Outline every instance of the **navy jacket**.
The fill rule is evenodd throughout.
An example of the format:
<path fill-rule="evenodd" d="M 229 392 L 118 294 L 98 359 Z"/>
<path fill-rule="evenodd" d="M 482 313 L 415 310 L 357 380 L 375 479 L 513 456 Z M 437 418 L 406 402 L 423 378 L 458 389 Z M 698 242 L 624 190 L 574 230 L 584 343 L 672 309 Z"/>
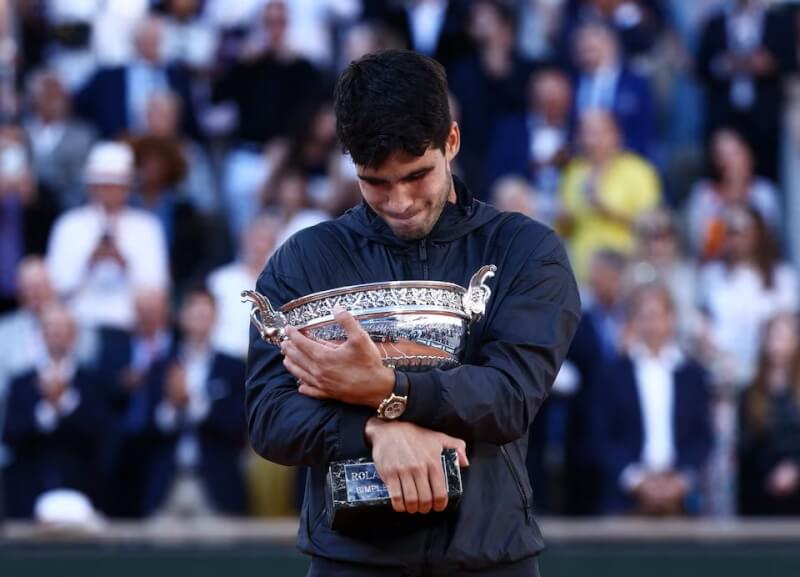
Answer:
<path fill-rule="evenodd" d="M 126 67 L 112 67 L 99 69 L 75 97 L 75 110 L 96 128 L 101 138 L 115 138 L 128 131 L 129 127 L 128 111 L 127 72 Z M 175 66 L 168 66 L 165 71 L 170 90 L 177 93 L 180 98 L 182 110 L 181 127 L 184 133 L 195 138 L 198 134 L 197 120 L 192 102 L 190 79 L 186 70 Z"/>
<path fill-rule="evenodd" d="M 621 356 L 607 366 L 595 384 L 592 407 L 595 447 L 595 452 L 603 477 L 603 494 L 601 508 L 604 513 L 621 513 L 632 509 L 633 501 L 619 486 L 620 475 L 629 464 L 639 463 L 644 443 L 642 415 L 632 359 L 627 356 Z M 693 360 L 685 360 L 674 372 L 673 434 L 676 454 L 675 469 L 685 472 L 698 478 L 709 455 L 711 444 L 710 402 L 706 371 Z"/>
<path fill-rule="evenodd" d="M 245 366 L 241 360 L 219 353 L 215 353 L 210 365 L 206 387 L 211 405 L 208 415 L 192 432 L 196 435 L 200 453 L 197 472 L 214 507 L 220 512 L 232 515 L 244 515 L 246 507 L 244 482 L 240 462 L 245 443 L 244 394 Z M 175 431 L 163 432 L 151 420 L 149 429 L 154 436 L 151 453 L 147 463 L 143 507 L 144 513 L 151 513 L 161 506 L 175 478 L 176 472 L 176 447 L 182 433 L 190 431 L 192 426 L 179 424 Z M 147 386 L 151 392 L 152 403 L 150 413 L 152 419 L 159 402 L 163 399 L 165 376 L 172 359 L 168 359 L 155 364 L 149 373 Z"/>
<path fill-rule="evenodd" d="M 80 396 L 80 402 L 71 414 L 60 417 L 52 431 L 43 431 L 37 423 L 35 415 L 37 405 L 42 399 L 38 386 L 38 377 L 35 371 L 25 373 L 12 380 L 8 393 L 3 441 L 11 452 L 11 463 L 5 471 L 5 496 L 8 516 L 31 518 L 36 498 L 45 491 L 60 488 L 72 488 L 85 493 L 96 506 L 100 500 L 101 474 L 99 466 L 100 439 L 108 424 L 107 413 L 97 393 L 96 379 L 93 374 L 79 368 L 73 377 L 72 387 Z"/>
<path fill-rule="evenodd" d="M 530 487 L 525 468 L 528 429 L 550 388 L 581 316 L 578 290 L 562 244 L 552 230 L 520 214 L 504 213 L 473 199 L 465 187 L 456 180 L 458 203 L 448 203 L 429 236 L 419 241 L 400 241 L 364 202 L 338 219 L 301 231 L 281 247 L 269 261 L 256 286 L 277 307 L 292 299 L 317 291 L 366 282 L 425 279 L 453 282 L 465 286 L 472 274 L 485 264 L 497 264 L 497 276 L 489 282 L 493 292 L 483 319 L 471 327 L 462 367 L 409 374 L 411 393 L 404 419 L 466 440 L 471 467 L 464 471 L 464 495 L 455 514 L 403 515 L 391 513 L 385 524 L 360 534 L 345 534 L 329 529 L 324 520 L 324 474 L 329 461 L 371 455 L 363 434 L 366 421 L 375 413 L 374 409 L 312 399 L 298 394 L 295 379 L 284 369 L 279 349 L 261 340 L 252 329 L 246 397 L 250 438 L 255 450 L 267 459 L 289 465 L 305 464 L 311 466 L 299 533 L 299 547 L 303 552 L 328 558 L 386 566 L 413 566 L 428 563 L 446 568 L 480 568 L 533 556 L 544 547 L 532 515 Z"/>

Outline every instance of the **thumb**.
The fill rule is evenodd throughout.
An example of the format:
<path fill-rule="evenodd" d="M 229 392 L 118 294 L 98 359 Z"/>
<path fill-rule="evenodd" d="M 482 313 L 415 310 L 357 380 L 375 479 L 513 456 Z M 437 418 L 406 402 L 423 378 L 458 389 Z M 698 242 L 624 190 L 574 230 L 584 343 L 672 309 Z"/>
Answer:
<path fill-rule="evenodd" d="M 337 322 L 344 330 L 349 340 L 353 340 L 364 336 L 365 332 L 355 317 L 342 307 L 336 306 L 333 310 L 334 316 Z"/>
<path fill-rule="evenodd" d="M 442 437 L 442 444 L 444 449 L 455 449 L 458 455 L 459 465 L 461 467 L 469 467 L 469 461 L 466 454 L 466 444 L 463 440 L 443 434 Z"/>

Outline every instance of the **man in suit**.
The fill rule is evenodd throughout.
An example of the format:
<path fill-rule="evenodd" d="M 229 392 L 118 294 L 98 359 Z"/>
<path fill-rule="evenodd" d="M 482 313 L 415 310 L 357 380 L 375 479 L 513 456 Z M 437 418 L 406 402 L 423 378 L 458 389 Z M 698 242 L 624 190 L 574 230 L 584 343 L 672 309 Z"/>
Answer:
<path fill-rule="evenodd" d="M 625 353 L 607 366 L 596 385 L 592 403 L 592 424 L 596 458 L 603 475 L 601 510 L 606 514 L 633 513 L 658 516 L 701 513 L 701 491 L 703 471 L 709 455 L 711 442 L 710 403 L 706 372 L 698 363 L 685 355 L 675 343 L 675 317 L 672 296 L 667 286 L 654 284 L 637 287 L 631 296 L 629 306 L 629 335 Z"/>
<path fill-rule="evenodd" d="M 619 45 L 612 30 L 602 23 L 590 22 L 578 28 L 575 34 L 575 49 L 578 68 L 574 106 L 577 121 L 586 113 L 597 109 L 609 111 L 615 118 L 622 134 L 624 147 L 645 157 L 652 157 L 653 117 L 651 92 L 647 79 L 637 74 L 626 67 L 620 53 Z"/>
<path fill-rule="evenodd" d="M 532 76 L 528 85 L 528 107 L 524 114 L 502 116 L 494 123 L 487 156 L 486 176 L 489 190 L 498 179 L 509 174 L 528 178 L 539 194 L 538 217 L 546 222 L 554 222 L 557 210 L 557 196 L 561 173 L 564 166 L 570 159 L 570 142 L 573 130 L 571 117 L 572 111 L 573 90 L 569 78 L 558 69 L 544 69 Z"/>
<path fill-rule="evenodd" d="M 11 517 L 31 517 L 36 499 L 43 493 L 52 489 L 67 488 L 81 491 L 93 502 L 100 500 L 100 476 L 98 468 L 98 440 L 106 425 L 104 407 L 98 400 L 94 376 L 76 359 L 75 348 L 76 325 L 71 315 L 63 305 L 54 302 L 46 306 L 41 319 L 46 350 L 38 360 L 36 368 L 24 373 L 11 381 L 2 440 L 10 450 L 11 460 L 5 475 L 6 510 Z"/>
<path fill-rule="evenodd" d="M 796 66 L 796 49 L 793 43 L 792 17 L 787 18 L 777 9 L 771 9 L 761 0 L 732 0 L 713 14 L 702 28 L 697 59 L 697 69 L 705 90 L 707 118 L 706 128 L 707 136 L 723 126 L 733 126 L 744 135 L 756 154 L 758 173 L 774 179 L 778 174 L 779 147 L 783 109 L 783 80 Z"/>
<path fill-rule="evenodd" d="M 147 384 L 151 397 L 149 426 L 153 437 L 152 450 L 147 464 L 143 505 L 145 512 L 169 516 L 185 516 L 223 514 L 241 515 L 245 513 L 245 491 L 240 462 L 245 439 L 244 395 L 245 364 L 240 360 L 218 352 L 212 347 L 210 338 L 215 322 L 216 309 L 213 295 L 203 288 L 188 291 L 181 311 L 179 322 L 182 335 L 176 354 L 155 364 L 148 373 Z"/>
<path fill-rule="evenodd" d="M 33 167 L 39 186 L 45 188 L 56 201 L 60 210 L 73 208 L 84 202 L 87 196 L 83 173 L 85 162 L 95 138 L 94 131 L 86 124 L 72 117 L 69 95 L 58 76 L 51 71 L 43 70 L 34 74 L 30 82 L 29 97 L 33 106 L 32 113 L 24 120 L 23 125 L 31 152 Z"/>
<path fill-rule="evenodd" d="M 162 60 L 162 45 L 164 26 L 161 20 L 149 16 L 141 22 L 135 31 L 134 42 L 135 55 L 132 61 L 126 65 L 99 69 L 76 96 L 76 109 L 79 114 L 89 120 L 104 139 L 114 138 L 126 133 L 142 131 L 146 124 L 146 109 L 149 98 L 153 93 L 171 90 L 180 96 L 182 104 L 182 126 L 184 133 L 194 137 L 198 134 L 197 122 L 194 108 L 188 71 L 180 66 L 164 64 Z"/>

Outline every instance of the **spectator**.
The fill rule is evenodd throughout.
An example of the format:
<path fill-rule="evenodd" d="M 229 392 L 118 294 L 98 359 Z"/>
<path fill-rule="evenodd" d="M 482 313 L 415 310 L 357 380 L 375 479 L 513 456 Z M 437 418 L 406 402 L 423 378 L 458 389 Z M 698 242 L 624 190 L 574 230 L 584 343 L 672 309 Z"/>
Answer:
<path fill-rule="evenodd" d="M 142 287 L 165 288 L 169 285 L 167 250 L 164 233 L 157 219 L 141 210 L 126 207 L 133 175 L 133 153 L 126 144 L 102 142 L 94 146 L 88 157 L 85 175 L 91 201 L 87 206 L 72 209 L 58 218 L 51 235 L 47 256 L 48 267 L 57 293 L 69 301 L 81 325 L 108 326 L 130 330 L 134 323 L 133 297 L 135 289 Z"/>
<path fill-rule="evenodd" d="M 286 34 L 289 18 L 286 3 L 281 0 L 270 0 L 264 7 L 262 15 L 263 42 L 243 48 L 238 61 L 220 80 L 216 88 L 216 98 L 220 101 L 233 101 L 238 113 L 237 143 L 225 159 L 222 177 L 222 189 L 234 239 L 238 237 L 250 220 L 258 211 L 258 191 L 267 179 L 272 168 L 264 160 L 265 145 L 274 144 L 275 138 L 285 138 L 300 114 L 310 103 L 318 100 L 322 84 L 321 74 L 309 62 L 294 52 L 289 46 Z"/>
<path fill-rule="evenodd" d="M 405 47 L 434 58 L 448 68 L 469 53 L 469 39 L 465 30 L 470 8 L 470 0 L 402 0 L 398 2 L 363 2 L 366 16 L 379 18 L 403 40 Z M 386 6 L 381 9 L 376 8 L 381 5 Z"/>
<path fill-rule="evenodd" d="M 208 286 L 215 299 L 215 307 L 217 311 L 215 328 L 212 337 L 212 342 L 215 349 L 232 357 L 245 358 L 249 344 L 250 309 L 241 302 L 239 296 L 242 290 L 254 288 L 257 279 L 276 246 L 277 237 L 280 232 L 280 220 L 274 216 L 263 215 L 257 218 L 249 225 L 242 237 L 237 260 L 213 271 L 208 278 Z"/>
<path fill-rule="evenodd" d="M 506 212 L 518 212 L 526 215 L 532 218 L 536 218 L 537 210 L 537 205 L 536 192 L 526 180 L 518 177 L 509 176 L 498 181 L 495 185 L 492 191 L 492 203 L 500 210 Z"/>
<path fill-rule="evenodd" d="M 630 70 L 625 64 L 619 52 L 619 47 L 612 30 L 602 24 L 588 23 L 576 30 L 574 38 L 578 73 L 575 82 L 575 115 L 579 123 L 587 113 L 600 109 L 613 114 L 621 134 L 623 147 L 646 157 L 653 157 L 653 107 L 649 84 L 647 79 Z"/>
<path fill-rule="evenodd" d="M 635 249 L 634 225 L 637 218 L 658 205 L 661 197 L 658 176 L 648 162 L 634 154 L 623 151 L 618 127 L 609 112 L 597 110 L 586 114 L 580 124 L 580 154 L 567 167 L 562 181 L 561 200 L 564 212 L 560 225 L 569 242 L 572 263 L 578 280 L 585 280 L 592 253 L 601 248 L 609 248 L 630 255 Z"/>
<path fill-rule="evenodd" d="M 704 259 L 716 258 L 721 254 L 724 233 L 722 218 L 727 208 L 734 205 L 751 206 L 757 210 L 774 235 L 778 236 L 781 231 L 781 210 L 777 190 L 771 182 L 755 175 L 751 148 L 737 132 L 729 129 L 719 129 L 711 139 L 712 162 L 714 170 L 712 178 L 698 182 L 693 188 L 687 203 L 686 212 L 688 227 L 688 235 L 694 254 Z"/>
<path fill-rule="evenodd" d="M 149 212 L 158 218 L 165 233 L 170 257 L 171 276 L 177 295 L 192 282 L 201 281 L 211 268 L 211 238 L 209 225 L 190 201 L 177 195 L 177 186 L 185 177 L 187 167 L 178 140 L 145 136 L 132 140 L 137 176 L 138 189 L 132 200 L 134 205 Z"/>
<path fill-rule="evenodd" d="M 779 147 L 783 106 L 783 79 L 795 66 L 795 49 L 790 18 L 782 17 L 779 11 L 769 9 L 768 3 L 762 0 L 729 0 L 708 18 L 702 30 L 697 58 L 697 69 L 705 89 L 707 135 L 722 127 L 733 126 L 745 137 L 756 156 L 756 172 L 774 180 L 778 174 Z"/>
<path fill-rule="evenodd" d="M 493 126 L 499 118 L 510 115 L 518 116 L 524 114 L 526 109 L 526 91 L 529 78 L 534 69 L 534 64 L 522 58 L 518 52 L 515 43 L 515 11 L 507 5 L 493 0 L 480 0 L 472 4 L 469 15 L 468 30 L 477 49 L 475 55 L 459 60 L 449 68 L 449 85 L 460 106 L 461 112 L 460 124 L 463 135 L 460 154 L 466 181 L 471 183 L 478 196 L 484 199 L 488 197 L 487 176 L 484 172 Z"/>
<path fill-rule="evenodd" d="M 800 336 L 797 316 L 782 312 L 766 322 L 757 371 L 752 384 L 743 395 L 740 412 L 739 459 L 739 511 L 746 515 L 800 515 Z"/>
<path fill-rule="evenodd" d="M 265 207 L 276 211 L 281 222 L 281 226 L 276 246 L 279 246 L 294 234 L 305 228 L 330 219 L 330 215 L 314 207 L 308 193 L 308 181 L 306 175 L 300 171 L 290 167 L 286 167 L 273 176 L 264 193 L 264 201 Z"/>
<path fill-rule="evenodd" d="M 23 259 L 19 264 L 17 270 L 17 281 L 19 309 L 0 317 L 0 342 L 4 343 L 4 351 L 0 358 L 0 399 L 4 396 L 10 378 L 34 367 L 36 360 L 40 358 L 45 348 L 41 332 L 41 316 L 46 306 L 54 301 L 55 297 L 45 264 L 41 258 L 31 256 Z"/>
<path fill-rule="evenodd" d="M 22 131 L 14 125 L 0 127 L 0 248 L 0 314 L 15 307 L 16 284 L 15 279 L 17 265 L 24 255 L 44 251 L 48 233 L 54 217 L 54 204 L 46 194 L 37 190 Z"/>
<path fill-rule="evenodd" d="M 176 64 L 195 72 L 209 72 L 215 63 L 218 40 L 213 27 L 209 21 L 201 15 L 201 0 L 166 0 L 165 4 L 166 14 L 163 53 L 165 61 L 170 64 Z"/>
<path fill-rule="evenodd" d="M 752 381 L 756 366 L 760 335 L 765 322 L 779 311 L 796 312 L 798 307 L 798 284 L 796 271 L 781 260 L 777 247 L 758 212 L 751 208 L 731 207 L 724 215 L 725 234 L 721 259 L 707 264 L 700 270 L 699 300 L 708 317 L 707 353 L 720 383 L 741 387 Z"/>
<path fill-rule="evenodd" d="M 93 501 L 98 501 L 99 491 L 98 440 L 106 429 L 105 413 L 96 393 L 96 383 L 90 371 L 79 364 L 75 352 L 76 325 L 68 310 L 60 304 L 51 303 L 43 310 L 41 318 L 45 350 L 36 367 L 14 379 L 10 385 L 3 439 L 11 454 L 11 462 L 5 474 L 6 510 L 11 517 L 32 517 L 34 500 L 45 491 L 60 488 L 72 488 L 83 492 Z"/>
<path fill-rule="evenodd" d="M 619 355 L 624 348 L 625 303 L 626 257 L 615 251 L 603 249 L 592 255 L 588 280 L 588 297 L 583 299 L 584 305 L 581 320 L 565 361 L 554 385 L 557 397 L 565 403 L 564 446 L 564 473 L 565 499 L 561 510 L 568 515 L 584 516 L 598 513 L 600 503 L 600 478 L 594 450 L 592 429 L 589 425 L 594 411 L 594 397 L 606 384 L 599 378 L 604 367 Z M 549 446 L 557 444 L 560 439 L 553 438 L 548 441 Z"/>
<path fill-rule="evenodd" d="M 245 439 L 244 392 L 245 366 L 243 362 L 213 350 L 210 339 L 215 322 L 214 297 L 203 289 L 188 292 L 180 313 L 181 336 L 177 356 L 153 366 L 148 377 L 148 386 L 153 395 L 152 415 L 154 432 L 158 436 L 147 471 L 144 506 L 146 511 L 163 516 L 189 516 L 223 514 L 242 515 L 245 511 L 244 485 L 240 463 Z"/>
<path fill-rule="evenodd" d="M 525 114 L 500 118 L 493 127 L 487 158 L 487 175 L 490 186 L 499 178 L 505 175 L 515 175 L 528 178 L 540 194 L 539 214 L 545 222 L 552 223 L 557 213 L 557 194 L 563 168 L 570 159 L 572 89 L 569 79 L 557 69 L 546 69 L 532 76 L 529 85 L 528 109 Z"/>
<path fill-rule="evenodd" d="M 45 188 L 61 210 L 74 208 L 86 200 L 86 193 L 83 172 L 87 156 L 95 138 L 92 129 L 84 123 L 72 117 L 70 97 L 56 74 L 45 69 L 34 73 L 29 82 L 29 99 L 32 105 L 31 112 L 23 124 L 32 154 L 32 162 L 40 191 Z"/>
<path fill-rule="evenodd" d="M 637 239 L 637 248 L 634 262 L 630 268 L 633 285 L 659 281 L 670 289 L 675 307 L 678 336 L 681 343 L 688 344 L 695 335 L 699 312 L 697 308 L 697 270 L 694 262 L 683 255 L 681 248 L 679 232 L 676 228 L 676 220 L 668 208 L 659 208 L 642 216 L 636 223 Z"/>
<path fill-rule="evenodd" d="M 697 362 L 682 353 L 675 342 L 675 311 L 669 289 L 661 285 L 645 285 L 635 290 L 630 299 L 629 339 L 624 355 L 608 365 L 602 377 L 603 388 L 594 396 L 592 409 L 595 434 L 595 454 L 603 474 L 601 510 L 608 514 L 633 513 L 654 516 L 702 513 L 701 493 L 704 470 L 711 448 L 710 401 L 706 373 Z"/>
<path fill-rule="evenodd" d="M 588 23 L 599 23 L 608 28 L 618 39 L 625 57 L 632 60 L 646 58 L 656 47 L 661 27 L 662 11 L 659 0 L 564 0 L 565 5 L 562 30 L 560 35 L 561 57 L 563 62 L 569 62 L 568 47 L 576 29 Z"/>
<path fill-rule="evenodd" d="M 118 137 L 125 133 L 137 133 L 142 131 L 146 124 L 147 103 L 153 93 L 171 90 L 180 95 L 182 102 L 182 126 L 184 133 L 195 137 L 198 132 L 188 72 L 180 66 L 165 64 L 162 59 L 162 47 L 164 32 L 164 22 L 154 17 L 147 17 L 137 26 L 134 38 L 135 56 L 129 64 L 100 68 L 80 91 L 75 100 L 76 111 L 92 123 L 102 138 L 106 139 Z"/>
<path fill-rule="evenodd" d="M 217 184 L 207 152 L 198 142 L 182 134 L 180 125 L 181 109 L 181 99 L 175 92 L 165 91 L 152 94 L 147 104 L 146 125 L 142 136 L 174 141 L 178 144 L 187 167 L 183 180 L 177 184 L 176 189 L 180 197 L 189 201 L 199 210 L 210 217 L 219 210 L 219 196 Z"/>
<path fill-rule="evenodd" d="M 330 214 L 338 215 L 361 201 L 355 168 L 349 156 L 343 155 L 337 141 L 335 129 L 335 117 L 331 102 L 325 102 L 311 108 L 297 124 L 285 146 L 275 147 L 269 161 L 277 174 L 286 169 L 296 169 L 307 175 L 308 195 L 312 202 Z"/>
<path fill-rule="evenodd" d="M 101 343 L 99 369 L 107 378 L 108 387 L 103 391 L 115 417 L 114 428 L 108 432 L 109 441 L 104 456 L 104 465 L 114 491 L 110 495 L 106 510 L 114 517 L 137 518 L 144 515 L 143 500 L 147 464 L 152 452 L 152 439 L 149 426 L 149 411 L 153 395 L 147 385 L 147 377 L 152 367 L 173 356 L 176 345 L 171 324 L 170 304 L 167 293 L 160 289 L 140 289 L 135 295 L 136 325 L 133 333 L 106 328 L 100 331 Z"/>

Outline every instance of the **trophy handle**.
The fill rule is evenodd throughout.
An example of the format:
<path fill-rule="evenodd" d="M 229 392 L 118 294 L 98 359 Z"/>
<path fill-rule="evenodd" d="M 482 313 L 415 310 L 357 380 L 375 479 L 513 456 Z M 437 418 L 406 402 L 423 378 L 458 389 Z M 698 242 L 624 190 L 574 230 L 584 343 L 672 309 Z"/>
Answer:
<path fill-rule="evenodd" d="M 470 281 L 466 292 L 463 297 L 463 305 L 466 312 L 469 317 L 470 324 L 479 320 L 485 312 L 486 305 L 491 295 L 491 290 L 484 282 L 493 277 L 498 267 L 494 265 L 485 265 L 478 270 L 472 277 Z"/>
<path fill-rule="evenodd" d="M 256 291 L 250 290 L 244 290 L 241 294 L 242 302 L 251 302 L 253 306 L 250 313 L 251 322 L 259 332 L 261 338 L 273 344 L 278 345 L 287 338 L 285 328 L 289 324 L 284 314 L 278 311 L 275 311 L 266 297 Z"/>

